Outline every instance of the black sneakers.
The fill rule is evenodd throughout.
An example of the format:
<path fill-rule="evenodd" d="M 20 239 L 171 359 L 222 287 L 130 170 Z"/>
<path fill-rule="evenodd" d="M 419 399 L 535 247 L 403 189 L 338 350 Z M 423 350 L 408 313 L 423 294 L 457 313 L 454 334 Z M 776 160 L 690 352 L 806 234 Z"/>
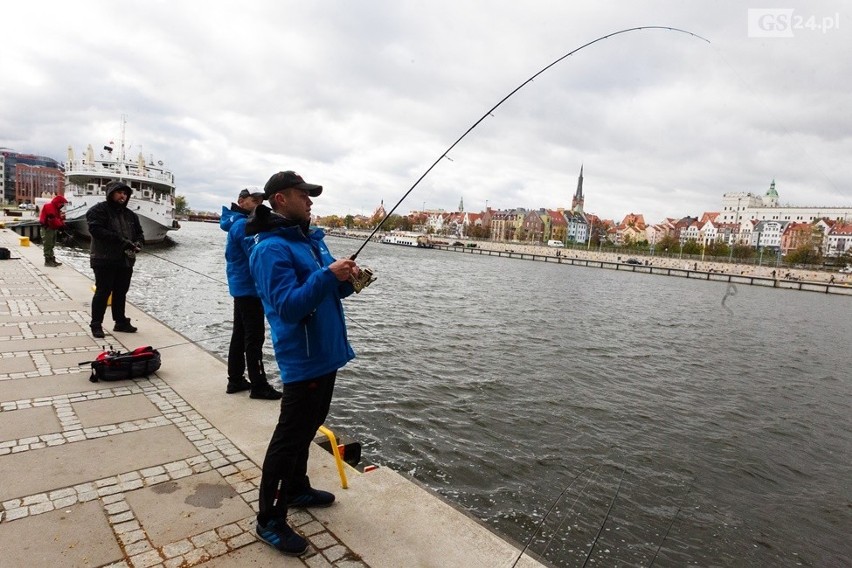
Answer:
<path fill-rule="evenodd" d="M 256 387 L 253 384 L 251 387 L 250 398 L 255 399 L 278 400 L 282 398 L 282 393 L 273 388 L 272 386 L 265 382 Z"/>
<path fill-rule="evenodd" d="M 231 394 L 241 392 L 247 390 L 251 388 L 251 383 L 242 377 L 238 379 L 229 379 L 226 389 L 226 394 Z"/>
<path fill-rule="evenodd" d="M 259 521 L 256 525 L 256 533 L 259 539 L 286 555 L 295 556 L 299 556 L 308 550 L 308 542 L 289 527 L 284 519 L 271 519 L 263 526 Z"/>
<path fill-rule="evenodd" d="M 98 338 L 105 338 L 104 331 L 101 324 L 91 324 L 90 327 L 93 337 Z"/>
<path fill-rule="evenodd" d="M 131 333 L 135 333 L 138 328 L 130 324 L 130 319 L 127 319 L 122 322 L 116 323 L 112 331 Z"/>
<path fill-rule="evenodd" d="M 313 488 L 309 488 L 302 493 L 291 498 L 286 505 L 289 507 L 298 507 L 302 508 L 315 507 L 321 508 L 331 506 L 335 500 L 335 496 L 330 492 L 319 490 Z"/>

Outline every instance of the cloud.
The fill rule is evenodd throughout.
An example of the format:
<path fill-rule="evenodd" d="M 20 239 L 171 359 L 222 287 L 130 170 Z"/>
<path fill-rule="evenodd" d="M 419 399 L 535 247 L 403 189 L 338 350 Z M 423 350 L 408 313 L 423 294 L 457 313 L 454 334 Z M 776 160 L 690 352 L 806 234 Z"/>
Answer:
<path fill-rule="evenodd" d="M 838 16 L 839 30 L 795 29 L 793 38 L 755 38 L 748 35 L 747 7 L 733 1 L 699 5 L 662 1 L 626 5 L 612 2 L 588 4 L 444 1 L 429 2 L 223 2 L 99 2 L 60 4 L 39 15 L 38 35 L 31 26 L 8 26 L 4 52 L 6 79 L 0 86 L 0 146 L 64 159 L 69 143 L 79 152 L 119 138 L 121 115 L 127 115 L 127 146 L 168 164 L 193 209 L 216 211 L 243 186 L 261 186 L 275 170 L 294 169 L 328 189 L 313 207 L 316 213 L 369 213 L 382 201 L 393 205 L 437 159 L 437 165 L 398 210 L 456 207 L 462 198 L 466 209 L 569 206 L 581 164 L 585 164 L 586 209 L 608 219 L 641 212 L 649 222 L 719 209 L 724 191 L 764 192 L 775 178 L 783 203 L 852 206 L 851 117 L 843 111 L 852 80 L 846 14 L 833 2 L 792 2 L 801 21 Z M 570 56 L 518 91 L 441 160 L 442 153 L 483 114 L 536 71 L 576 47 L 615 30 L 642 25 L 676 26 L 710 39 L 712 44 L 671 31 L 647 30 L 610 37 Z M 12 5 L 5 10 L 10 22 L 31 17 L 30 6 Z"/>

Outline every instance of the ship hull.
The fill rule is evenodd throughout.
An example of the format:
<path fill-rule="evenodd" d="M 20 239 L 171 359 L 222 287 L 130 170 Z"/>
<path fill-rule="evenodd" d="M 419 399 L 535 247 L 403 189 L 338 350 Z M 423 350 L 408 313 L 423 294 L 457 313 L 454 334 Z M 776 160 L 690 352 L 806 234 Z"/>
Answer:
<path fill-rule="evenodd" d="M 66 198 L 69 202 L 65 209 L 66 223 L 76 234 L 87 239 L 91 238 L 85 217 L 90 208 L 107 199 L 105 187 L 110 182 L 119 181 L 131 188 L 132 193 L 126 206 L 138 216 L 143 232 L 145 243 L 149 244 L 162 242 L 169 232 L 180 228 L 174 216 L 175 194 L 174 175 L 162 166 L 162 162 L 146 161 L 141 153 L 136 161 L 126 159 L 122 139 L 121 151 L 115 157 L 111 147 L 105 146 L 106 153 L 96 158 L 90 144 L 83 159 L 73 159 L 73 152 L 69 150 L 69 161 L 65 164 Z"/>
<path fill-rule="evenodd" d="M 142 214 L 137 214 L 143 232 L 145 244 L 155 244 L 163 242 L 167 236 L 169 231 L 177 229 L 179 227 L 167 227 L 154 220 L 150 219 Z M 72 232 L 76 235 L 86 239 L 91 239 L 86 220 L 85 215 L 72 219 L 66 219 L 66 224 Z"/>

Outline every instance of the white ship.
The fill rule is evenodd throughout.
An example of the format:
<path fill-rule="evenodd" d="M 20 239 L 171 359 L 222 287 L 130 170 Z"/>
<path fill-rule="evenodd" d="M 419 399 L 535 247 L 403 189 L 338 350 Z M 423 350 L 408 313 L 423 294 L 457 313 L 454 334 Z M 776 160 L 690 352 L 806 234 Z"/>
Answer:
<path fill-rule="evenodd" d="M 103 151 L 97 157 L 90 143 L 83 157 L 76 160 L 72 146 L 68 147 L 68 159 L 65 165 L 65 196 L 69 203 L 66 207 L 66 224 L 76 233 L 90 239 L 85 216 L 87 211 L 94 205 L 106 199 L 104 188 L 110 181 L 122 181 L 132 189 L 132 194 L 128 202 L 129 209 L 136 213 L 142 226 L 145 243 L 157 243 L 163 241 L 169 231 L 178 229 L 179 225 L 174 217 L 175 191 L 174 175 L 164 167 L 161 160 L 155 162 L 152 156 L 146 161 L 141 151 L 135 160 L 126 157 L 124 135 L 124 120 L 122 120 L 121 138 L 119 148 L 115 149 L 112 143 L 103 147 Z"/>
<path fill-rule="evenodd" d="M 432 248 L 433 244 L 428 235 L 412 233 L 390 233 L 382 237 L 381 242 L 385 244 L 391 244 L 415 247 L 428 248 Z"/>

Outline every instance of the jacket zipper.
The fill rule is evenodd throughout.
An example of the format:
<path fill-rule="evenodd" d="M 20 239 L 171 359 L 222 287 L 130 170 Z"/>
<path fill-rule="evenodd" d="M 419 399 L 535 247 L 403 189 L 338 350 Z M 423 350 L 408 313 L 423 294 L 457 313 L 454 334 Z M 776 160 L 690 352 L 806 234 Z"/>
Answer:
<path fill-rule="evenodd" d="M 313 244 L 309 238 L 308 243 L 309 249 L 315 261 L 320 269 L 324 268 L 322 264 L 314 249 Z M 308 324 L 306 323 L 304 327 L 305 331 L 306 348 L 307 358 L 311 356 L 309 336 L 308 333 Z"/>
<path fill-rule="evenodd" d="M 306 343 L 306 354 L 309 358 L 311 354 L 309 337 L 308 333 L 308 329 L 307 322 L 304 326 L 305 337 Z"/>

